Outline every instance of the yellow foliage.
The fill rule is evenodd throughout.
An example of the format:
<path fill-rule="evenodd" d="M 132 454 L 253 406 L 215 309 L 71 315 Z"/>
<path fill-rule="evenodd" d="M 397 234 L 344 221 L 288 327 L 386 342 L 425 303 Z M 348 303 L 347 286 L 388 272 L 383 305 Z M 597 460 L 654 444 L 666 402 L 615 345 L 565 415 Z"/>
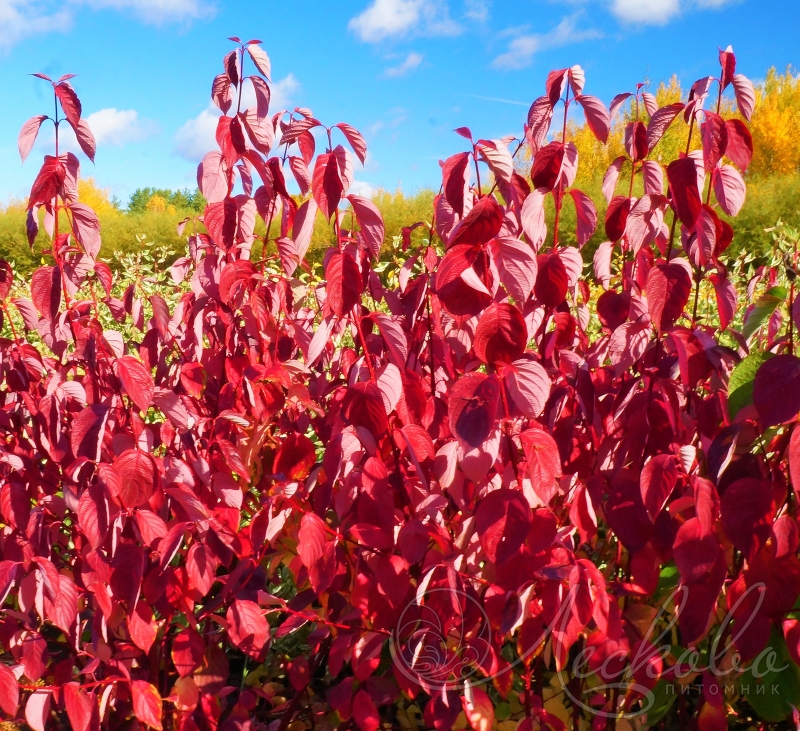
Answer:
<path fill-rule="evenodd" d="M 778 74 L 773 67 L 767 74 L 765 81 L 756 88 L 757 102 L 750 126 L 754 145 L 754 154 L 751 169 L 753 173 L 763 175 L 790 174 L 800 170 L 800 74 L 794 74 L 789 67 L 784 74 Z"/>
<path fill-rule="evenodd" d="M 165 198 L 160 195 L 156 194 L 151 197 L 146 206 L 146 210 L 149 211 L 159 213 L 163 213 L 167 211 L 167 202 Z"/>
<path fill-rule="evenodd" d="M 91 177 L 78 180 L 78 197 L 81 202 L 93 209 L 100 218 L 118 215 L 120 212 L 111 200 L 110 192 L 108 189 L 100 188 Z"/>

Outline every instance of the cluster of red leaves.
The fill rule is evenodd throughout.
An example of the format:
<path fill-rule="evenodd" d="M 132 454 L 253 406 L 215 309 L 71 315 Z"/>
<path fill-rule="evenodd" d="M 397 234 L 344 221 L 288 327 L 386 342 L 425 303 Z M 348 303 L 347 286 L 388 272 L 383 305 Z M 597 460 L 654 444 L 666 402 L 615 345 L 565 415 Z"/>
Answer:
<path fill-rule="evenodd" d="M 574 698 L 584 691 L 569 659 L 589 647 L 595 674 L 642 657 L 631 689 L 592 693 L 591 708 L 572 703 L 573 724 L 636 710 L 643 696 L 675 672 L 646 632 L 670 566 L 689 600 L 676 605 L 680 647 L 703 649 L 726 604 L 749 622 L 731 647 L 750 660 L 784 629 L 794 658 L 800 633 L 790 614 L 800 589 L 797 527 L 788 482 L 788 430 L 764 430 L 794 419 L 799 407 L 776 393 L 775 381 L 800 373 L 792 353 L 771 358 L 769 378 L 757 378 L 753 401 L 734 421 L 726 413 L 726 382 L 749 342 L 731 328 L 737 294 L 720 259 L 734 232 L 718 213 L 736 215 L 753 144 L 744 122 L 718 116 L 723 90 L 732 83 L 742 116 L 749 118 L 755 98 L 729 50 L 720 54 L 721 75 L 696 82 L 686 103 L 660 108 L 643 88 L 614 98 L 610 109 L 586 94 L 580 67 L 552 72 L 530 111 L 522 141 L 534 154 L 530 182 L 516 171 L 508 140 L 469 140 L 470 149 L 446 159 L 431 225 L 419 224 L 427 242 L 404 262 L 393 288 L 374 271 L 385 235 L 380 213 L 369 200 L 352 194 L 353 154 L 365 161 L 365 140 L 347 123 L 325 128 L 306 108 L 269 115 L 269 60 L 257 41 L 235 44 L 213 84 L 219 150 L 204 156 L 197 183 L 209 203 L 172 275 L 183 287 L 176 307 L 132 284 L 121 299 L 112 296 L 113 274 L 97 257 L 101 239 L 96 215 L 77 200 L 78 159 L 70 153 L 47 156 L 30 193 L 29 234 L 35 238 L 42 206 L 54 263 L 33 272 L 29 298 L 11 296 L 12 272 L 3 262 L 0 295 L 7 328 L 12 301 L 30 332 L 2 340 L 0 487 L 1 710 L 33 728 L 230 730 L 296 727 L 377 729 L 418 705 L 429 728 L 450 729 L 462 711 L 474 729 L 489 729 L 498 698 L 516 698 L 522 729 L 564 728 L 543 687 L 556 671 L 565 673 Z M 577 242 L 583 246 L 598 225 L 595 206 L 574 184 L 578 160 L 571 142 L 547 140 L 555 106 L 579 104 L 596 138 L 606 141 L 612 115 L 630 96 L 636 113 L 625 133 L 627 156 L 614 161 L 605 178 L 607 242 L 594 255 L 595 275 L 606 290 L 595 303 L 602 331 L 590 338 L 589 292 L 581 251 L 557 243 L 564 194 L 577 206 Z M 747 703 L 707 693 L 680 702 L 681 725 L 693 715 L 703 730 L 724 728 L 728 713 L 747 714 Z M 325 254 L 323 280 L 310 289 L 293 275 L 303 262 L 317 215 L 332 223 L 337 244 Z M 653 152 L 666 127 L 681 113 L 702 136 L 702 150 L 661 166 Z M 67 78 L 51 84 L 65 116 L 90 159 L 95 147 Z M 697 321 L 697 291 L 707 275 L 718 294 L 720 328 Z M 279 228 L 274 256 L 255 244 L 256 217 Z M 142 336 L 129 340 L 100 324 L 103 307 Z M 26 123 L 19 138 L 24 159 L 46 116 Z M 556 213 L 549 243 L 543 203 L 551 195 Z M 763 584 L 764 601 L 738 601 L 755 584 Z M 624 167 L 631 168 L 627 195 L 614 195 Z M 241 110 L 243 85 L 254 89 L 256 106 Z M 703 109 L 713 83 L 718 87 L 716 112 Z M 287 163 L 301 196 L 287 191 Z M 488 193 L 479 180 L 488 167 L 494 180 Z M 719 343 L 726 328 L 739 352 Z M 631 195 L 640 173 L 645 194 Z"/>

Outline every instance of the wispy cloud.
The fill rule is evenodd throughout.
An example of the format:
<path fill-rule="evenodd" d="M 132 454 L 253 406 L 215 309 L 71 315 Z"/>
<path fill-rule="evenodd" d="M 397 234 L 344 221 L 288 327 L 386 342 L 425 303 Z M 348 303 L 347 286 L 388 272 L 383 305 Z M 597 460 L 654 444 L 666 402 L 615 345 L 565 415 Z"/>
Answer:
<path fill-rule="evenodd" d="M 475 94 L 465 94 L 467 96 L 478 99 L 495 102 L 519 106 L 528 107 L 530 106 L 529 103 L 513 100 L 488 96 L 479 95 Z"/>
<path fill-rule="evenodd" d="M 56 31 L 66 32 L 72 28 L 72 15 L 69 10 L 63 9 L 50 13 L 43 3 L 35 2 L 31 0 L 0 0 L 0 49 L 8 49 L 29 37 L 39 36 Z"/>
<path fill-rule="evenodd" d="M 602 33 L 595 29 L 578 30 L 577 23 L 582 14 L 579 12 L 563 18 L 559 24 L 549 32 L 542 34 L 529 34 L 519 35 L 511 40 L 507 51 L 494 59 L 492 64 L 495 68 L 512 69 L 520 69 L 529 66 L 538 52 L 601 37 Z M 630 0 L 614 0 L 627 2 Z"/>
<path fill-rule="evenodd" d="M 681 0 L 612 0 L 611 11 L 618 19 L 626 23 L 645 25 L 664 25 L 681 13 Z"/>
<path fill-rule="evenodd" d="M 96 9 L 110 9 L 128 11 L 133 14 L 140 20 L 146 23 L 158 25 L 171 22 L 180 22 L 212 17 L 216 14 L 216 9 L 213 4 L 204 0 L 78 0 L 84 4 Z"/>
<path fill-rule="evenodd" d="M 384 71 L 384 75 L 393 78 L 400 77 L 419 67 L 423 60 L 424 56 L 421 54 L 414 52 L 410 52 L 407 56 L 400 64 L 388 68 Z"/>
<path fill-rule="evenodd" d="M 458 35 L 462 30 L 461 26 L 450 18 L 448 5 L 445 0 L 373 0 L 361 13 L 350 20 L 348 26 L 363 42 L 376 43 L 392 37 Z"/>

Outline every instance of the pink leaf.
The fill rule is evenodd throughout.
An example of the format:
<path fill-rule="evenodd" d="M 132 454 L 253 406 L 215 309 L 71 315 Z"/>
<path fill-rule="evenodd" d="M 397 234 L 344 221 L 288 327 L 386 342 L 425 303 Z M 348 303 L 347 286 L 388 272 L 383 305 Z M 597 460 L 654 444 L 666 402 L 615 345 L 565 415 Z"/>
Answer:
<path fill-rule="evenodd" d="M 347 197 L 353 207 L 356 219 L 369 249 L 374 259 L 379 259 L 385 233 L 385 228 L 382 216 L 376 205 L 368 199 L 357 195 L 348 195 Z"/>
<path fill-rule="evenodd" d="M 597 225 L 597 212 L 591 198 L 581 191 L 573 188 L 568 191 L 572 198 L 575 204 L 577 217 L 577 240 L 580 247 L 584 246 L 594 233 Z"/>
<path fill-rule="evenodd" d="M 269 80 L 271 80 L 271 66 L 269 58 L 266 52 L 258 45 L 251 43 L 245 47 L 248 53 L 248 54 L 258 69 L 261 74 Z"/>
<path fill-rule="evenodd" d="M 534 419 L 539 417 L 543 412 L 550 393 L 551 385 L 550 379 L 542 365 L 532 360 L 517 360 L 503 370 L 503 378 L 509 393 L 517 406 L 527 418 Z"/>
<path fill-rule="evenodd" d="M 600 100 L 592 96 L 581 95 L 576 97 L 576 101 L 581 105 L 585 113 L 587 125 L 597 139 L 604 144 L 607 142 L 610 128 L 610 115 L 608 111 Z"/>
<path fill-rule="evenodd" d="M 620 174 L 621 169 L 626 160 L 625 156 L 619 156 L 609 166 L 604 175 L 602 186 L 602 192 L 608 204 L 614 197 L 615 187 Z"/>
<path fill-rule="evenodd" d="M 739 172 L 733 167 L 729 165 L 723 165 L 712 172 L 712 181 L 716 198 L 723 211 L 730 216 L 737 216 L 744 203 L 746 194 L 746 186 Z"/>
<path fill-rule="evenodd" d="M 341 122 L 334 125 L 343 133 L 354 152 L 363 165 L 366 159 L 367 149 L 366 143 L 360 132 L 350 125 L 346 123 Z"/>
<path fill-rule="evenodd" d="M 647 146 L 649 151 L 652 151 L 658 142 L 674 120 L 677 115 L 683 110 L 685 105 L 681 103 L 675 103 L 660 108 L 652 115 L 647 128 Z"/>
<path fill-rule="evenodd" d="M 47 119 L 47 115 L 38 115 L 28 120 L 21 128 L 18 139 L 18 147 L 20 156 L 23 163 L 29 154 L 36 140 L 41 124 Z"/>
<path fill-rule="evenodd" d="M 747 121 L 750 121 L 755 107 L 756 98 L 755 89 L 751 81 L 746 77 L 741 74 L 735 74 L 732 79 L 732 82 L 737 103 L 740 112 Z"/>
<path fill-rule="evenodd" d="M 531 247 L 527 244 L 517 239 L 501 236 L 492 240 L 489 245 L 489 250 L 498 269 L 501 283 L 518 304 L 522 304 L 529 298 L 535 284 L 537 275 L 537 263 Z"/>

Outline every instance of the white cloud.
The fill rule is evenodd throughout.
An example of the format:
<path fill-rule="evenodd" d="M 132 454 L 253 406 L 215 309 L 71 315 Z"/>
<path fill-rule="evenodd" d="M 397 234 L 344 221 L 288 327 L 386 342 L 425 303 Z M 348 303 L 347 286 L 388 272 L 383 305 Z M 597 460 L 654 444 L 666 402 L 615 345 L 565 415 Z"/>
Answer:
<path fill-rule="evenodd" d="M 375 189 L 369 184 L 363 181 L 355 180 L 354 181 L 347 192 L 349 193 L 367 198 L 371 198 L 375 194 Z"/>
<path fill-rule="evenodd" d="M 220 111 L 212 102 L 196 117 L 187 121 L 180 129 L 175 136 L 175 150 L 181 156 L 192 161 L 199 162 L 207 152 L 217 149 L 215 136 L 218 120 L 221 115 Z M 295 76 L 290 73 L 284 78 L 270 85 L 271 93 L 270 110 L 273 112 L 292 107 L 292 99 L 299 90 L 300 85 Z M 255 105 L 255 97 L 251 86 L 248 84 L 243 87 L 242 98 L 242 109 Z"/>
<path fill-rule="evenodd" d="M 93 133 L 98 146 L 107 144 L 121 146 L 131 142 L 137 142 L 146 138 L 154 125 L 141 121 L 136 110 L 118 110 L 114 108 L 106 108 L 91 114 L 85 119 Z"/>
<path fill-rule="evenodd" d="M 613 0 L 611 4 L 611 11 L 618 19 L 626 23 L 646 25 L 664 25 L 681 13 L 681 0 Z M 724 1 L 706 0 L 706 4 L 712 4 L 721 5 Z"/>
<path fill-rule="evenodd" d="M 43 8 L 41 3 L 30 0 L 0 0 L 0 49 L 6 49 L 29 37 L 42 35 L 55 31 L 68 31 L 72 25 L 72 14 L 67 10 L 60 10 L 52 13 Z"/>
<path fill-rule="evenodd" d="M 581 13 L 576 13 L 563 19 L 556 27 L 547 33 L 543 34 L 528 34 L 515 37 L 509 44 L 508 50 L 494 59 L 492 65 L 497 68 L 518 69 L 528 66 L 537 52 L 587 40 L 601 37 L 602 33 L 596 29 L 578 30 L 576 26 Z M 626 0 L 614 0 L 618 2 Z M 644 0 L 648 2 L 653 0 Z"/>
<path fill-rule="evenodd" d="M 348 27 L 363 41 L 373 43 L 395 36 L 400 37 L 410 35 L 456 35 L 461 32 L 460 26 L 450 19 L 447 3 L 443 0 L 372 0 L 371 4 L 361 13 L 350 20 Z"/>
<path fill-rule="evenodd" d="M 384 73 L 388 77 L 399 77 L 404 75 L 420 66 L 424 57 L 423 55 L 412 51 L 401 63 L 395 66 L 387 68 Z"/>
<path fill-rule="evenodd" d="M 144 22 L 158 25 L 169 22 L 185 21 L 211 17 L 215 15 L 216 9 L 212 4 L 201 0 L 77 0 L 95 9 L 128 10 Z"/>
<path fill-rule="evenodd" d="M 465 16 L 470 20 L 477 22 L 484 22 L 488 20 L 489 16 L 489 9 L 491 5 L 491 0 L 465 0 Z"/>

